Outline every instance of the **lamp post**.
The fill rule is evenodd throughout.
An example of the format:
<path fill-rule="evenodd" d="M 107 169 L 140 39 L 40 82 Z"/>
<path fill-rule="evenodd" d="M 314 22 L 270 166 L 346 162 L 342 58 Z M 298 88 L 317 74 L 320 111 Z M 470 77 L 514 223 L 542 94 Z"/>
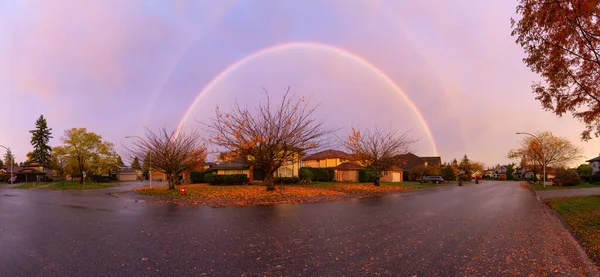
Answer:
<path fill-rule="evenodd" d="M 9 180 L 12 185 L 13 181 L 12 179 L 13 177 L 13 171 L 14 159 L 15 158 L 11 157 L 11 166 L 10 164 L 11 168 L 11 171 Z M 0 145 L 0 147 L 4 148 L 8 153 L 9 149 L 8 148 L 2 145 Z"/>
<path fill-rule="evenodd" d="M 543 174 L 543 185 L 545 188 L 546 184 L 546 175 L 545 171 L 546 167 L 545 161 L 544 148 L 542 141 L 536 136 L 532 134 L 524 132 L 518 132 L 515 134 L 524 135 L 528 135 L 534 137 L 540 144 L 542 155 Z"/>
<path fill-rule="evenodd" d="M 143 138 L 139 136 L 126 136 L 126 138 L 136 138 L 141 140 L 145 143 L 148 148 L 148 160 L 149 166 L 149 185 L 151 189 L 152 187 L 152 173 L 151 162 L 151 158 L 150 147 L 147 141 Z"/>

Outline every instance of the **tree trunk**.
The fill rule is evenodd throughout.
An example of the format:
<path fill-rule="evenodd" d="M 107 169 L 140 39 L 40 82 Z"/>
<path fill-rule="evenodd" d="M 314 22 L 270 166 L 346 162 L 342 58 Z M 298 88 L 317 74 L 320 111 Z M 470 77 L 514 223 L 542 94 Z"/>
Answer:
<path fill-rule="evenodd" d="M 168 190 L 174 190 L 175 188 L 175 184 L 173 179 L 173 177 L 174 179 L 173 174 L 167 174 L 168 186 Z"/>
<path fill-rule="evenodd" d="M 264 182 L 266 186 L 266 190 L 269 191 L 273 191 L 275 190 L 273 174 L 268 171 L 267 171 L 265 175 L 266 175 L 264 181 Z"/>
<path fill-rule="evenodd" d="M 375 179 L 374 186 L 375 186 L 379 187 L 380 185 L 380 177 L 378 177 Z"/>
<path fill-rule="evenodd" d="M 80 178 L 80 184 L 83 184 L 84 180 L 84 178 L 83 173 Z"/>

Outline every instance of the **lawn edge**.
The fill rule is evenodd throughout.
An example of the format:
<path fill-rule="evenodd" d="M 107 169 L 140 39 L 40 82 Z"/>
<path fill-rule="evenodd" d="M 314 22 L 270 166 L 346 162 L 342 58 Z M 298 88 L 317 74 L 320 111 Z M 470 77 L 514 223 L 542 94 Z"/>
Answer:
<path fill-rule="evenodd" d="M 597 273 L 600 267 L 600 258 L 594 256 L 590 256 L 590 251 L 589 247 L 585 241 L 579 237 L 574 229 L 568 223 L 552 206 L 549 199 L 541 200 L 538 196 L 538 201 L 542 203 L 545 208 L 549 210 L 552 215 L 559 220 L 559 221 L 566 229 L 570 235 L 569 238 L 579 247 L 576 247 L 580 255 L 583 259 L 587 269 L 589 273 L 595 272 Z M 570 197 L 561 197 L 564 198 L 572 198 Z M 595 276 L 600 276 L 600 275 L 596 274 Z M 551 199 L 557 199 L 556 197 Z"/>

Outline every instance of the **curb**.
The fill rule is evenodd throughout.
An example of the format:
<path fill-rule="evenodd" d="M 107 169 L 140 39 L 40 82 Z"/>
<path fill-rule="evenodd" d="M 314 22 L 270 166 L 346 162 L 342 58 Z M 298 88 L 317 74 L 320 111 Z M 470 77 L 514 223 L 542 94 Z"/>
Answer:
<path fill-rule="evenodd" d="M 549 203 L 542 200 L 535 190 L 534 190 L 527 184 L 528 189 L 532 192 L 536 199 L 541 203 L 543 207 L 553 215 L 567 230 L 570 235 L 569 237 L 572 242 L 576 245 L 577 250 L 582 258 L 587 270 L 591 275 L 589 276 L 600 276 L 600 272 L 598 270 L 598 264 L 600 264 L 600 260 L 592 259 L 588 254 L 589 249 L 583 240 L 577 235 L 575 231 L 564 219 L 557 211 L 553 209 Z"/>

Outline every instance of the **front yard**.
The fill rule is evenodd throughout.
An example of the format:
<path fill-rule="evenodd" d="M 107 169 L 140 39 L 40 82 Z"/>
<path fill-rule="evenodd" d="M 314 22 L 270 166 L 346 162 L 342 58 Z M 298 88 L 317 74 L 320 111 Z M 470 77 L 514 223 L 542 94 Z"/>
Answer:
<path fill-rule="evenodd" d="M 598 263 L 600 262 L 600 195 L 594 196 L 585 196 L 562 198 L 558 198 L 546 200 L 546 202 L 558 212 L 573 229 L 579 238 L 584 242 L 586 250 L 590 256 Z"/>
<path fill-rule="evenodd" d="M 82 184 L 77 180 L 72 181 L 68 180 L 66 181 L 47 183 L 31 183 L 15 184 L 14 188 L 23 189 L 28 189 L 35 188 L 39 189 L 56 190 L 82 190 L 106 188 L 113 186 L 111 183 L 95 183 L 91 182 Z"/>
<path fill-rule="evenodd" d="M 551 190 L 572 189 L 585 188 L 589 188 L 600 187 L 600 185 L 588 183 L 583 183 L 579 185 L 573 186 L 553 186 L 547 185 L 545 188 L 542 184 L 536 183 L 534 184 L 529 184 L 529 185 L 533 190 L 538 191 Z"/>
<path fill-rule="evenodd" d="M 371 183 L 316 183 L 310 184 L 285 185 L 276 186 L 276 190 L 272 192 L 267 192 L 264 186 L 212 186 L 205 184 L 195 184 L 185 186 L 186 190 L 186 194 L 182 196 L 179 187 L 175 190 L 167 190 L 167 186 L 153 187 L 152 189 L 145 187 L 136 190 L 142 195 L 158 197 L 162 200 L 203 205 L 215 205 L 219 206 L 234 205 L 242 205 L 288 203 L 318 202 L 332 200 L 371 196 L 419 188 L 436 187 L 442 185 L 410 183 L 382 183 L 380 187 L 376 187 Z"/>

